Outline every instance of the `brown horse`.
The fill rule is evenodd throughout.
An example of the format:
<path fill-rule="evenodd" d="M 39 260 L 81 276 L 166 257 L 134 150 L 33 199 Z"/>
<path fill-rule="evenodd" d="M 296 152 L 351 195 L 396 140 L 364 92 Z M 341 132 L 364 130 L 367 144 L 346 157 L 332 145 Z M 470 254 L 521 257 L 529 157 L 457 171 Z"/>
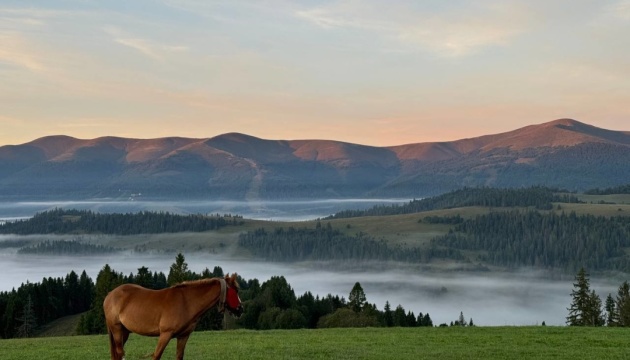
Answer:
<path fill-rule="evenodd" d="M 230 313 L 238 317 L 242 314 L 243 310 L 238 293 L 237 276 L 235 272 L 232 276 L 226 275 L 224 279 L 216 278 L 185 282 L 163 290 L 150 290 L 134 284 L 124 284 L 114 289 L 106 296 L 103 305 L 110 344 L 111 360 L 120 360 L 124 359 L 124 346 L 131 332 L 146 336 L 160 336 L 152 360 L 160 359 L 167 344 L 173 338 L 177 338 L 177 360 L 183 359 L 185 346 L 189 336 L 194 329 L 200 317 L 209 309 L 218 304 L 219 312 L 227 308 Z"/>

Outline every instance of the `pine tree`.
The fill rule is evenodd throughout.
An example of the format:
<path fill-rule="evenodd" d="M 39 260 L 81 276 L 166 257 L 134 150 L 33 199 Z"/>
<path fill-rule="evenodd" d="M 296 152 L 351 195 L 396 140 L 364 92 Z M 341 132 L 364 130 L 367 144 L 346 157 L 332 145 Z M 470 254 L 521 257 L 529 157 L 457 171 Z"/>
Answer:
<path fill-rule="evenodd" d="M 463 311 L 460 311 L 460 314 L 457 321 L 456 320 L 456 324 L 463 327 L 467 325 L 467 323 L 463 314 Z"/>
<path fill-rule="evenodd" d="M 589 279 L 585 269 L 581 268 L 575 278 L 574 289 L 571 294 L 573 300 L 569 308 L 569 314 L 567 317 L 567 324 L 571 326 L 601 326 L 605 324 L 605 319 L 602 310 L 602 304 L 601 300 L 594 290 L 590 291 Z"/>
<path fill-rule="evenodd" d="M 153 283 L 152 279 L 153 277 L 151 273 L 147 267 L 143 266 L 139 268 L 137 274 L 135 278 L 135 283 L 143 287 L 147 288 L 151 288 Z"/>
<path fill-rule="evenodd" d="M 182 282 L 188 280 L 190 276 L 188 268 L 188 264 L 185 262 L 185 258 L 182 253 L 178 253 L 176 257 L 175 263 L 171 265 L 167 280 L 168 285 L 171 286 Z"/>
<path fill-rule="evenodd" d="M 626 281 L 619 286 L 618 293 L 616 299 L 615 309 L 616 319 L 619 326 L 626 327 L 630 326 L 630 284 Z"/>
<path fill-rule="evenodd" d="M 605 319 L 603 315 L 602 307 L 602 303 L 600 297 L 596 294 L 594 290 L 592 290 L 589 296 L 588 310 L 587 312 L 588 316 L 587 316 L 585 325 L 590 326 L 603 326 L 605 323 Z"/>
<path fill-rule="evenodd" d="M 29 294 L 24 308 L 22 316 L 16 319 L 20 324 L 17 329 L 17 337 L 29 337 L 33 336 L 37 325 L 37 321 L 34 310 L 34 305 L 32 301 L 31 295 Z"/>
<path fill-rule="evenodd" d="M 390 303 L 387 300 L 386 303 L 384 307 L 384 317 L 383 315 L 385 326 L 388 327 L 392 327 L 394 323 L 393 316 Z"/>
<path fill-rule="evenodd" d="M 397 327 L 406 327 L 407 323 L 406 319 L 407 321 L 406 313 L 403 307 L 399 304 L 394 311 L 393 316 L 393 325 Z"/>
<path fill-rule="evenodd" d="M 352 310 L 357 313 L 361 312 L 367 301 L 365 293 L 359 282 L 356 282 L 351 291 L 348 299 L 349 305 Z"/>
<path fill-rule="evenodd" d="M 618 315 L 616 309 L 616 305 L 614 300 L 611 294 L 609 293 L 606 299 L 605 304 L 605 309 L 607 314 L 606 325 L 610 327 L 617 326 L 618 326 Z"/>

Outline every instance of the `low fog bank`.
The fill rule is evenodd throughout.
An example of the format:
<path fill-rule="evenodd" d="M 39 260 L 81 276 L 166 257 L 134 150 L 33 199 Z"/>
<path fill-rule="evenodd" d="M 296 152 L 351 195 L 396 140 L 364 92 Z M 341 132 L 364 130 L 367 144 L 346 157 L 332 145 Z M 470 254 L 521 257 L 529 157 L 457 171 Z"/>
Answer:
<path fill-rule="evenodd" d="M 122 213 L 146 211 L 166 211 L 178 214 L 231 214 L 240 215 L 249 219 L 283 221 L 299 221 L 310 220 L 325 217 L 346 209 L 366 209 L 378 205 L 386 205 L 407 203 L 411 199 L 339 199 L 252 201 L 223 200 L 203 201 L 179 201 L 113 200 L 38 202 L 0 202 L 0 221 L 28 218 L 37 213 L 57 208 L 87 210 L 105 213 Z"/>
<path fill-rule="evenodd" d="M 370 303 L 374 303 L 381 311 L 388 300 L 393 310 L 400 304 L 408 311 L 429 313 L 435 324 L 448 323 L 457 319 L 461 311 L 468 322 L 472 317 L 474 324 L 487 326 L 522 325 L 540 325 L 543 321 L 548 325 L 564 325 L 568 307 L 570 303 L 573 278 L 554 280 L 543 274 L 530 272 L 500 273 L 428 272 L 407 267 L 384 270 L 347 270 L 333 271 L 320 264 L 284 264 L 236 260 L 207 255 L 185 255 L 190 270 L 199 273 L 207 267 L 221 266 L 225 272 L 237 272 L 246 279 L 256 278 L 263 282 L 276 275 L 284 276 L 294 289 L 297 297 L 310 290 L 314 295 L 336 294 L 346 298 L 355 282 L 360 282 Z M 75 257 L 33 256 L 20 256 L 4 250 L 0 255 L 0 291 L 7 291 L 18 287 L 26 281 L 39 282 L 45 277 L 63 277 L 72 270 L 80 274 L 84 269 L 93 280 L 106 263 L 115 270 L 127 274 L 136 272 L 139 267 L 146 266 L 152 271 L 161 271 L 167 274 L 175 259 L 175 255 L 114 255 Z M 604 301 L 609 292 L 615 294 L 620 283 L 602 279 L 591 278 L 591 285 Z"/>

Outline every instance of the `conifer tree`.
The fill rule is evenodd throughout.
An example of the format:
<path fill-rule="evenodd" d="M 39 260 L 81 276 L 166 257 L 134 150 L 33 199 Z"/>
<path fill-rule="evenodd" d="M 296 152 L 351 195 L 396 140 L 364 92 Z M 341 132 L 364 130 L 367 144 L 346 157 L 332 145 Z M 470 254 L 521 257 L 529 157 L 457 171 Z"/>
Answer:
<path fill-rule="evenodd" d="M 175 263 L 171 265 L 167 280 L 168 285 L 171 286 L 180 283 L 184 281 L 189 280 L 189 274 L 188 265 L 185 261 L 185 257 L 182 253 L 178 253 L 176 257 Z"/>
<path fill-rule="evenodd" d="M 460 314 L 457 321 L 456 320 L 456 324 L 463 327 L 467 325 L 467 323 L 463 314 L 463 311 L 460 311 Z"/>
<path fill-rule="evenodd" d="M 618 323 L 618 326 L 626 327 L 630 326 L 630 284 L 626 281 L 619 286 L 618 293 L 616 298 L 615 309 L 616 319 Z"/>
<path fill-rule="evenodd" d="M 390 303 L 387 300 L 386 303 L 384 307 L 384 317 L 383 315 L 385 326 L 388 327 L 392 327 L 394 324 L 393 314 L 392 312 Z"/>
<path fill-rule="evenodd" d="M 32 299 L 30 294 L 29 294 L 24 308 L 22 316 L 16 319 L 20 324 L 17 329 L 17 337 L 29 337 L 33 336 L 37 325 L 37 320 L 35 315 L 34 306 Z"/>
<path fill-rule="evenodd" d="M 365 293 L 359 282 L 356 282 L 351 291 L 348 299 L 349 305 L 352 310 L 357 313 L 361 312 L 367 301 Z"/>
<path fill-rule="evenodd" d="M 589 296 L 588 317 L 585 325 L 590 326 L 602 326 L 605 324 L 605 320 L 602 309 L 602 303 L 600 297 L 596 294 L 594 290 L 592 290 Z"/>
<path fill-rule="evenodd" d="M 583 266 L 578 272 L 575 278 L 574 288 L 571 293 L 572 302 L 567 310 L 569 311 L 566 321 L 569 326 L 599 326 L 603 325 L 602 304 L 600 299 L 595 292 L 590 290 L 589 277 Z"/>
<path fill-rule="evenodd" d="M 609 293 L 606 299 L 605 304 L 605 308 L 607 315 L 606 321 L 606 325 L 610 327 L 617 326 L 618 326 L 618 317 L 616 309 L 616 305 L 614 300 L 611 294 Z"/>

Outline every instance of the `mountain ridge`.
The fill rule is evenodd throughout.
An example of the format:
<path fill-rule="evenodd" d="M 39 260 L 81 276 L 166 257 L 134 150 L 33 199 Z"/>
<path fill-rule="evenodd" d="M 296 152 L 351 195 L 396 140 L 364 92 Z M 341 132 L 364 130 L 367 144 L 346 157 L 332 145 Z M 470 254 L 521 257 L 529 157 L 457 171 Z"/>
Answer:
<path fill-rule="evenodd" d="M 269 140 L 234 132 L 207 138 L 170 137 L 142 139 L 107 136 L 90 139 L 79 139 L 64 135 L 47 136 L 19 145 L 0 146 L 0 194 L 21 197 L 35 192 L 43 196 L 114 196 L 117 188 L 168 197 L 181 196 L 246 199 L 375 196 L 425 196 L 464 186 L 508 186 L 544 185 L 578 189 L 619 185 L 630 176 L 630 144 L 630 131 L 616 131 L 599 128 L 573 119 L 560 119 L 500 133 L 443 142 L 426 142 L 379 147 L 325 139 L 301 140 Z"/>

